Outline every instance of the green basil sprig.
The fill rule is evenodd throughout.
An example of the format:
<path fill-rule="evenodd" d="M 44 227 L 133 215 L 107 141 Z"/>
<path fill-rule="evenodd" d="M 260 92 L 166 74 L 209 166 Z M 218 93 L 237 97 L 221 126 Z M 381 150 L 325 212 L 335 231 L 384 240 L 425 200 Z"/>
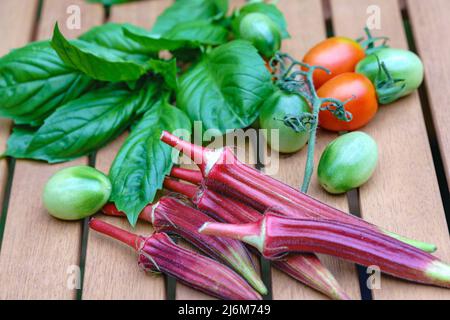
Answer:
<path fill-rule="evenodd" d="M 191 133 L 191 124 L 188 117 L 179 109 L 167 103 L 166 99 L 162 99 L 150 109 L 133 129 L 118 153 L 109 173 L 113 186 L 111 201 L 115 202 L 118 209 L 126 213 L 130 223 L 134 226 L 140 213 L 145 206 L 153 201 L 157 191 L 162 188 L 164 178 L 172 169 L 174 150 L 160 141 L 160 137 L 163 130 L 173 132 L 183 128 L 187 133 Z M 191 137 L 182 137 L 188 139 Z"/>
<path fill-rule="evenodd" d="M 138 112 L 144 112 L 154 104 L 158 90 L 158 83 L 142 85 L 139 89 L 132 91 L 123 85 L 108 85 L 104 87 L 90 92 L 77 99 L 71 101 L 54 112 L 36 132 L 20 128 L 14 131 L 9 140 L 6 154 L 18 158 L 28 158 L 46 161 L 52 163 L 67 161 L 80 157 L 98 149 L 115 138 L 128 127 Z"/>

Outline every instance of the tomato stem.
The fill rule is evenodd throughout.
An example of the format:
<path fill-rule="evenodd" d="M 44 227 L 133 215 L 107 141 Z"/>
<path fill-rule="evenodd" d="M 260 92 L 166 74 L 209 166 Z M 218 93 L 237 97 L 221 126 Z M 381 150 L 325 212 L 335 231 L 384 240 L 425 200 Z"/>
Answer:
<path fill-rule="evenodd" d="M 313 75 L 316 70 L 321 70 L 330 73 L 329 69 L 319 66 L 312 66 L 296 60 L 289 55 L 284 53 L 277 53 L 274 58 L 270 61 L 270 65 L 275 71 L 276 79 L 276 83 L 282 90 L 302 96 L 309 102 L 312 107 L 312 112 L 308 123 L 310 126 L 310 135 L 308 145 L 308 150 L 304 178 L 301 189 L 305 194 L 308 190 L 314 168 L 314 155 L 319 116 L 320 110 L 329 110 L 336 118 L 347 122 L 352 120 L 352 114 L 346 111 L 344 107 L 350 100 L 343 102 L 339 100 L 331 98 L 320 98 L 314 86 Z M 288 115 L 284 120 L 286 125 L 291 127 L 297 123 L 303 125 L 303 119 L 298 116 L 292 116 Z M 299 128 L 292 128 L 297 131 L 303 129 L 299 124 Z M 294 70 L 297 66 L 301 70 Z M 288 67 L 285 62 L 289 63 Z"/>
<path fill-rule="evenodd" d="M 369 55 L 380 49 L 385 48 L 389 48 L 388 41 L 389 43 L 390 38 L 388 37 L 383 36 L 379 37 L 374 37 L 371 33 L 369 28 L 365 26 L 364 30 L 367 37 L 367 40 L 363 37 L 357 39 L 357 41 L 365 51 L 367 56 L 368 55 Z M 382 41 L 382 43 L 378 45 L 375 44 L 380 41 Z"/>
<path fill-rule="evenodd" d="M 307 157 L 303 182 L 301 188 L 301 192 L 307 193 L 313 172 L 314 168 L 314 156 L 317 130 L 318 126 L 318 118 L 312 123 L 312 126 L 308 143 Z M 321 105 L 321 100 L 317 99 L 313 106 L 313 114 L 318 115 Z"/>

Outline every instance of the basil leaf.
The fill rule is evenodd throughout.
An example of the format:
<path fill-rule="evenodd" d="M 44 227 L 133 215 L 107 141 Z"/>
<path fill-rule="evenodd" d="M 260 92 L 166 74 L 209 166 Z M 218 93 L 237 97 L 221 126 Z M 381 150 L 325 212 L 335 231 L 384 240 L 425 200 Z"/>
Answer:
<path fill-rule="evenodd" d="M 109 85 L 91 92 L 57 109 L 32 136 L 32 140 L 28 136 L 24 137 L 23 132 L 19 132 L 21 146 L 17 145 L 17 135 L 8 144 L 7 154 L 17 158 L 28 158 L 42 160 L 53 163 L 71 160 L 87 154 L 103 146 L 121 133 L 129 126 L 137 112 L 147 110 L 154 102 L 158 87 L 156 83 L 143 86 L 139 90 L 131 91 L 124 85 Z M 24 139 L 29 143 L 27 148 L 23 149 Z"/>
<path fill-rule="evenodd" d="M 261 2 L 256 2 L 247 4 L 239 9 L 234 13 L 234 18 L 232 24 L 234 32 L 239 36 L 239 25 L 242 18 L 247 14 L 256 12 L 261 13 L 266 15 L 274 21 L 279 27 L 282 33 L 282 37 L 285 39 L 290 37 L 290 36 L 287 30 L 287 24 L 284 15 L 274 4 L 270 4 Z"/>
<path fill-rule="evenodd" d="M 56 23 L 52 40 L 53 47 L 64 62 L 69 66 L 77 69 L 89 76 L 98 80 L 114 82 L 125 81 L 131 81 L 139 79 L 142 75 L 148 71 L 149 67 L 147 63 L 137 56 L 132 56 L 118 50 L 114 50 L 110 48 L 106 48 L 95 44 L 80 40 L 74 40 L 70 41 L 66 40 L 59 30 L 58 26 Z"/>
<path fill-rule="evenodd" d="M 139 43 L 125 36 L 124 35 L 123 28 L 127 26 L 134 27 L 129 24 L 107 23 L 102 25 L 92 28 L 79 37 L 80 40 L 92 43 L 105 48 L 117 50 L 121 52 L 135 57 L 135 60 L 144 61 L 149 57 L 158 57 L 154 52 L 150 51 Z"/>
<path fill-rule="evenodd" d="M 163 50 L 167 50 L 171 51 L 177 49 L 192 46 L 188 41 L 180 40 L 175 40 L 162 38 L 151 33 L 145 29 L 132 25 L 128 25 L 123 27 L 124 35 L 137 42 L 148 50 L 154 52 L 158 52 Z"/>
<path fill-rule="evenodd" d="M 226 14 L 228 7 L 228 1 L 222 0 L 177 0 L 159 16 L 151 31 L 155 35 L 159 35 L 161 36 L 169 31 L 173 28 L 181 23 L 201 20 L 205 20 L 209 21 L 221 18 Z"/>
<path fill-rule="evenodd" d="M 18 158 L 27 158 L 27 150 L 33 138 L 36 131 L 35 129 L 26 127 L 19 126 L 15 126 L 7 142 L 7 149 L 5 153 L 6 155 L 11 156 Z"/>
<path fill-rule="evenodd" d="M 153 59 L 149 61 L 149 63 L 152 71 L 156 74 L 158 74 L 162 76 L 165 82 L 170 89 L 176 90 L 177 88 L 177 69 L 176 60 L 174 59 L 168 61 L 164 60 L 159 60 Z"/>
<path fill-rule="evenodd" d="M 216 48 L 203 58 L 198 64 L 183 75 L 179 82 L 179 89 L 177 93 L 177 106 L 186 111 L 192 121 L 202 121 L 204 129 L 218 129 L 222 134 L 231 129 L 243 128 L 251 125 L 258 116 L 260 105 L 273 93 L 273 86 L 271 76 L 266 68 L 263 60 L 252 45 L 248 41 L 237 40 Z"/>
<path fill-rule="evenodd" d="M 40 125 L 46 117 L 61 105 L 80 96 L 94 85 L 94 81 L 76 70 L 65 65 L 48 41 L 32 43 L 19 49 L 14 50 L 0 59 L 0 116 L 12 118 L 16 124 L 28 124 L 34 126 Z"/>
<path fill-rule="evenodd" d="M 154 200 L 157 190 L 161 189 L 165 177 L 170 171 L 173 165 L 172 156 L 176 155 L 172 148 L 160 141 L 160 137 L 163 130 L 169 131 L 179 135 L 182 128 L 187 133 L 191 134 L 191 125 L 187 116 L 180 110 L 168 104 L 163 100 L 148 111 L 140 122 L 135 126 L 118 153 L 112 165 L 109 175 L 113 185 L 111 199 L 116 205 L 119 210 L 125 212 L 131 225 L 135 225 L 139 215 L 143 208 Z"/>
<path fill-rule="evenodd" d="M 187 40 L 194 43 L 192 45 L 198 45 L 202 44 L 207 45 L 219 45 L 224 43 L 227 41 L 228 31 L 227 29 L 221 26 L 212 24 L 207 21 L 193 21 L 179 24 L 163 35 L 164 38 L 174 40 Z"/>
<path fill-rule="evenodd" d="M 228 34 L 227 30 L 221 26 L 212 24 L 208 22 L 198 21 L 193 22 L 182 23 L 163 36 L 157 36 L 144 29 L 130 25 L 124 26 L 124 34 L 131 39 L 137 42 L 148 50 L 148 51 L 157 52 L 164 50 L 174 51 L 180 49 L 198 48 L 203 45 L 218 45 L 226 42 Z"/>

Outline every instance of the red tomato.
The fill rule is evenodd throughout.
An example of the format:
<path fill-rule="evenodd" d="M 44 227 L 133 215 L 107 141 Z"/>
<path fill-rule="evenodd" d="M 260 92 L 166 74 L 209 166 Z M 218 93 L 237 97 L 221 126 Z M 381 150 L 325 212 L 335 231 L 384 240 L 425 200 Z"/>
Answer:
<path fill-rule="evenodd" d="M 314 74 L 314 84 L 316 88 L 320 88 L 327 81 L 340 74 L 347 72 L 354 72 L 356 66 L 366 55 L 364 50 L 359 43 L 351 39 L 343 37 L 332 37 L 321 42 L 311 49 L 304 57 L 303 62 L 313 66 L 321 66 L 330 70 L 332 74 L 328 74 L 324 71 L 320 70 L 316 70 Z"/>
<path fill-rule="evenodd" d="M 333 98 L 338 99 L 344 102 L 353 96 L 356 97 L 345 105 L 345 109 L 352 114 L 352 120 L 348 122 L 337 119 L 329 110 L 320 111 L 319 116 L 319 123 L 322 128 L 332 131 L 354 131 L 366 125 L 375 115 L 378 109 L 378 102 L 375 88 L 371 81 L 366 76 L 355 73 L 343 73 L 326 82 L 318 91 L 319 98 Z"/>

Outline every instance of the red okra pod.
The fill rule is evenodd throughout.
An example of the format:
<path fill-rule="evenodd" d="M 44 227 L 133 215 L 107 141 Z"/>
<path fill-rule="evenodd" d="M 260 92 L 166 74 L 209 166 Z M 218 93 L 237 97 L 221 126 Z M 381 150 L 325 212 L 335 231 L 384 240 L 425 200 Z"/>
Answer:
<path fill-rule="evenodd" d="M 240 276 L 224 265 L 204 256 L 176 245 L 166 233 L 156 233 L 148 237 L 145 237 L 130 233 L 98 219 L 91 219 L 89 224 L 92 229 L 118 240 L 126 244 L 136 250 L 139 255 L 138 261 L 140 266 L 147 271 L 160 272 L 171 276 L 191 287 L 210 295 L 221 299 L 240 300 L 260 300 L 261 298 Z"/>
<path fill-rule="evenodd" d="M 432 255 L 391 237 L 360 226 L 336 221 L 311 219 L 296 219 L 282 216 L 268 212 L 263 218 L 253 223 L 236 225 L 219 223 L 207 223 L 200 229 L 202 233 L 219 236 L 226 236 L 243 241 L 255 247 L 266 257 L 270 259 L 278 259 L 287 253 L 296 252 L 315 252 L 334 256 L 345 259 L 364 266 L 378 266 L 382 272 L 404 279 L 416 282 L 445 287 L 450 287 L 450 266 L 444 263 Z"/>
<path fill-rule="evenodd" d="M 160 199 L 156 204 L 146 206 L 140 215 L 140 219 L 144 220 L 151 223 L 157 232 L 177 234 L 212 258 L 216 259 L 228 265 L 245 278 L 256 290 L 262 294 L 267 294 L 267 289 L 255 269 L 254 264 L 246 247 L 241 242 L 232 239 L 203 235 L 197 231 L 205 222 L 216 222 L 212 218 L 179 199 L 173 197 L 165 196 Z M 123 216 L 124 214 L 118 211 L 114 204 L 111 203 L 104 206 L 103 211 L 106 215 Z"/>
<path fill-rule="evenodd" d="M 257 221 L 262 217 L 261 213 L 241 202 L 233 200 L 206 188 L 198 187 L 180 182 L 166 177 L 164 184 L 165 188 L 172 191 L 178 192 L 190 198 L 199 209 L 215 217 L 217 220 L 229 223 L 245 223 Z M 288 255 L 283 261 L 273 261 L 272 263 L 275 267 L 289 275 L 295 279 L 309 286 L 333 299 L 342 300 L 346 300 L 350 299 L 331 273 L 321 262 L 315 254 L 309 253 Z"/>
<path fill-rule="evenodd" d="M 428 252 L 433 252 L 437 249 L 435 245 L 407 238 L 380 228 L 366 221 L 325 204 L 287 185 L 244 164 L 238 160 L 231 149 L 227 147 L 221 149 L 213 150 L 194 145 L 175 136 L 167 132 L 163 132 L 161 140 L 167 144 L 181 151 L 197 163 L 204 178 L 204 184 L 214 190 L 244 202 L 262 212 L 270 209 L 275 210 L 281 214 L 297 218 L 310 218 L 335 220 L 361 226 L 390 236 Z"/>
<path fill-rule="evenodd" d="M 190 182 L 197 185 L 201 183 L 203 179 L 203 176 L 201 172 L 197 170 L 191 170 L 179 167 L 173 167 L 170 173 L 170 176 L 186 181 Z"/>

